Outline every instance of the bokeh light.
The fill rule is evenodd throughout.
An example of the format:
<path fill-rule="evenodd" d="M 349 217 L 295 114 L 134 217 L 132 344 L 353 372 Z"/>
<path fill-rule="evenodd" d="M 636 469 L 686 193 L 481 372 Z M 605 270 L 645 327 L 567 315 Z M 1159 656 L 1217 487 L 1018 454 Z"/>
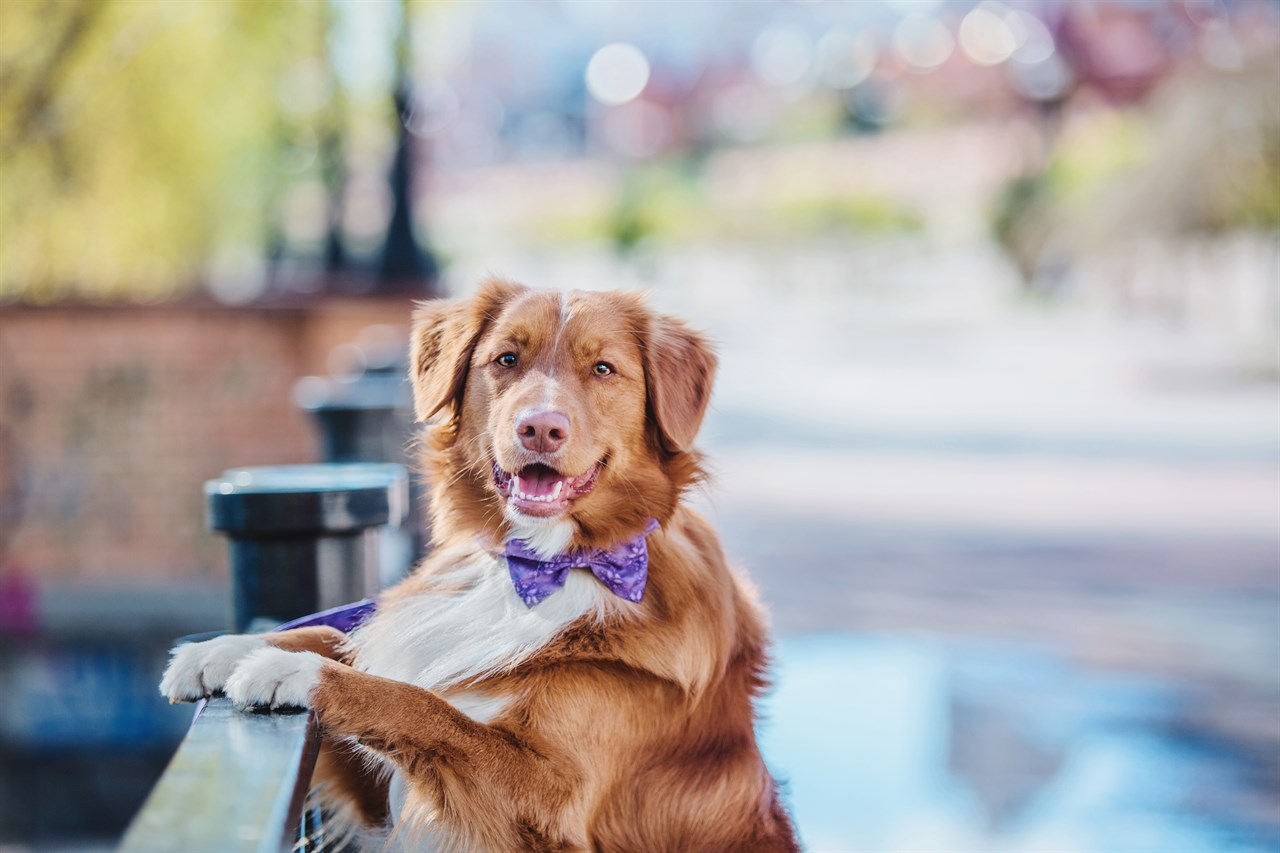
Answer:
<path fill-rule="evenodd" d="M 955 47 L 954 37 L 944 23 L 935 17 L 917 12 L 913 12 L 903 17 L 894 31 L 893 44 L 898 55 L 914 71 L 928 71 L 939 67 L 949 59 Z"/>
<path fill-rule="evenodd" d="M 458 117 L 460 105 L 457 95 L 449 85 L 436 81 L 415 89 L 407 111 L 401 117 L 406 128 L 416 136 L 434 137 Z"/>
<path fill-rule="evenodd" d="M 1014 34 L 1017 46 L 1012 55 L 1014 61 L 1029 64 L 1042 62 L 1050 58 L 1055 53 L 1055 43 L 1052 35 L 1041 19 L 1036 16 L 1021 10 L 1014 10 L 1003 17 L 1004 22 L 1008 25 Z"/>
<path fill-rule="evenodd" d="M 978 65 L 997 65 L 1007 60 L 1018 48 L 1016 36 L 1006 20 L 1011 14 L 1010 10 L 1002 4 L 994 2 L 983 2 L 965 15 L 959 28 L 959 42 L 966 55 Z"/>
<path fill-rule="evenodd" d="M 649 80 L 650 68 L 647 58 L 636 46 L 625 43 L 612 43 L 601 48 L 593 55 L 586 69 L 586 82 L 588 90 L 595 99 L 606 105 L 617 105 L 624 104 L 638 97 L 644 90 Z"/>
<path fill-rule="evenodd" d="M 229 305 L 241 305 L 249 303 L 263 295 L 268 282 L 268 271 L 261 255 L 250 245 L 229 245 L 220 248 L 209 261 L 207 271 L 207 285 L 210 293 L 219 302 Z"/>
<path fill-rule="evenodd" d="M 1012 62 L 1007 67 L 1011 83 L 1019 93 L 1032 100 L 1042 102 L 1055 100 L 1067 94 L 1075 80 L 1072 70 L 1057 53 L 1050 53 L 1047 57 L 1034 63 Z"/>
<path fill-rule="evenodd" d="M 879 51 L 875 40 L 867 31 L 853 35 L 843 30 L 833 29 L 824 34 L 818 42 L 816 63 L 819 77 L 822 83 L 833 88 L 846 89 L 856 86 L 868 78 L 875 66 Z"/>
<path fill-rule="evenodd" d="M 751 51 L 751 64 L 757 75 L 768 84 L 776 86 L 791 86 L 804 81 L 808 74 L 812 63 L 812 44 L 803 32 L 794 28 L 772 28 L 762 31 L 753 41 Z"/>
<path fill-rule="evenodd" d="M 334 86 L 332 69 L 316 57 L 309 57 L 294 64 L 282 75 L 278 90 L 281 109 L 287 114 L 293 116 L 308 116 L 320 110 L 329 103 L 333 95 Z"/>

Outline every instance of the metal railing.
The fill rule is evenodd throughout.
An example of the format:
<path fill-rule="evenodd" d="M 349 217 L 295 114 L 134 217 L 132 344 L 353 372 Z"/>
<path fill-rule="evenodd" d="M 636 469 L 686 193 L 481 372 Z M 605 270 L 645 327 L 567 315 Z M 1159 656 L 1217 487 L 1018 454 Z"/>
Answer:
<path fill-rule="evenodd" d="M 318 737 L 313 713 L 260 713 L 237 711 L 225 697 L 214 697 L 204 705 L 175 756 L 123 838 L 121 851 L 213 853 L 270 853 L 294 847 L 299 840 L 301 813 L 318 750 Z"/>
<path fill-rule="evenodd" d="M 401 524 L 407 508 L 407 478 L 403 466 L 383 464 L 288 466 L 238 469 L 205 484 L 209 525 L 230 537 L 234 630 L 268 630 L 286 621 L 376 594 L 379 578 L 388 574 L 378 563 L 386 553 L 377 546 L 381 532 Z M 238 710 L 220 695 L 198 705 L 191 728 L 122 840 L 121 851 L 184 851 L 220 853 L 313 849 L 316 828 L 303 822 L 303 806 L 320 744 L 312 712 L 276 713 Z"/>

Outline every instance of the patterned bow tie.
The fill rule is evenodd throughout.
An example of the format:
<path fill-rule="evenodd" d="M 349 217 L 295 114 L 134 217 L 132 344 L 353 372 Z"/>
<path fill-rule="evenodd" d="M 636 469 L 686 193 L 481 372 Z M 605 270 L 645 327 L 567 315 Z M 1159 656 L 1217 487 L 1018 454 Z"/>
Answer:
<path fill-rule="evenodd" d="M 510 576 L 517 593 L 527 606 L 531 608 L 565 585 L 570 569 L 587 568 L 616 595 L 632 602 L 639 602 L 642 598 L 647 578 L 648 554 L 645 537 L 659 527 L 656 519 L 651 519 L 643 533 L 611 549 L 590 549 L 562 554 L 545 561 L 529 548 L 524 540 L 511 540 L 504 551 Z"/>

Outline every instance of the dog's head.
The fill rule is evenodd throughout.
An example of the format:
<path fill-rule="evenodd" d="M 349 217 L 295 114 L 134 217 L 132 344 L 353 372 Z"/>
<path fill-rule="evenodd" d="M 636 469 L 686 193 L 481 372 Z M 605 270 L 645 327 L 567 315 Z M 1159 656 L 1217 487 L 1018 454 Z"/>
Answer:
<path fill-rule="evenodd" d="M 539 291 L 503 281 L 490 281 L 471 299 L 422 303 L 415 314 L 411 357 L 417 418 L 435 423 L 432 436 L 437 522 L 450 531 L 503 537 L 512 525 L 523 528 L 569 521 L 577 545 L 606 545 L 640 531 L 650 517 L 666 520 L 683 489 L 699 475 L 697 457 L 689 449 L 707 408 L 716 362 L 708 342 L 677 319 L 650 311 L 637 294 Z"/>

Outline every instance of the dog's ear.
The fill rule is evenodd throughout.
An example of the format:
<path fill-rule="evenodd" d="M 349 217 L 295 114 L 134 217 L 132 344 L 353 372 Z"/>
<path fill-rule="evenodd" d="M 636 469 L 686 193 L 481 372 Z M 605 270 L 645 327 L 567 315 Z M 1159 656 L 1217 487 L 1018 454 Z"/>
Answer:
<path fill-rule="evenodd" d="M 418 303 L 414 311 L 410 347 L 410 371 L 413 387 L 415 415 L 419 421 L 426 421 L 447 407 L 460 412 L 471 357 L 479 337 L 505 304 L 527 288 L 520 285 L 496 279 L 485 283 L 474 297 L 456 300 L 432 300 Z"/>
<path fill-rule="evenodd" d="M 658 437 L 664 450 L 674 453 L 687 449 L 698 432 L 710 400 L 717 362 L 712 346 L 702 335 L 688 327 L 682 320 L 666 315 L 655 315 L 650 318 L 644 353 L 647 391 L 650 411 L 657 428 Z"/>

